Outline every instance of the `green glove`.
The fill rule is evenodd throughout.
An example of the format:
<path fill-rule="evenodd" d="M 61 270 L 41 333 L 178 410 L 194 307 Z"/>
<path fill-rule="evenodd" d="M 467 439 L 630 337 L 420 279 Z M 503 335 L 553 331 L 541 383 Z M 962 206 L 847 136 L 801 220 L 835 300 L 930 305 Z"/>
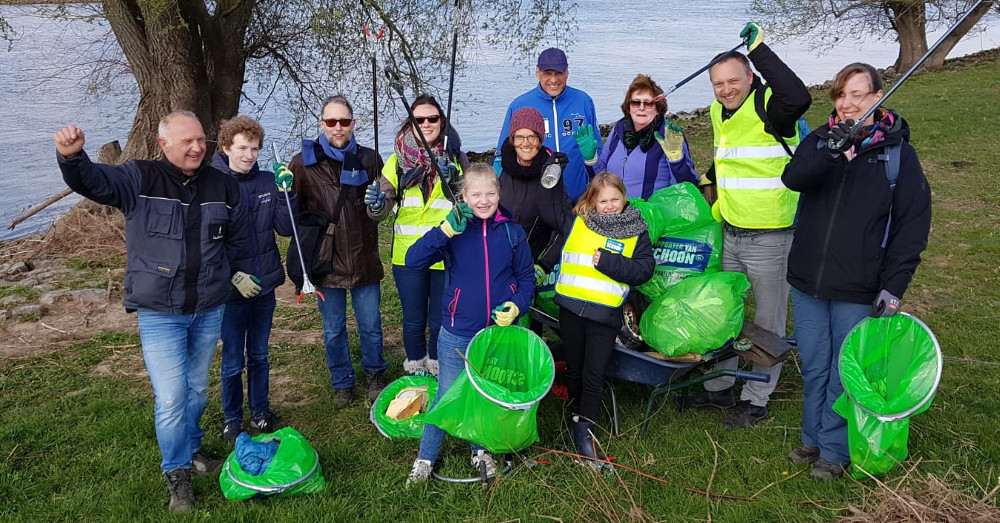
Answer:
<path fill-rule="evenodd" d="M 293 177 L 293 173 L 288 168 L 286 164 L 282 162 L 274 162 L 272 166 L 274 173 L 274 180 L 277 185 L 279 190 L 283 192 L 292 187 Z"/>
<path fill-rule="evenodd" d="M 658 131 L 654 133 L 654 137 L 660 145 L 664 153 L 670 162 L 674 162 L 680 160 L 683 155 L 684 134 L 682 128 L 669 121 L 665 129 L 665 136 L 658 133 Z"/>
<path fill-rule="evenodd" d="M 512 301 L 508 301 L 493 309 L 492 316 L 498 326 L 506 327 L 512 324 L 520 314 L 520 310 Z"/>
<path fill-rule="evenodd" d="M 231 279 L 231 282 L 237 289 L 243 298 L 251 298 L 257 296 L 261 290 L 258 278 L 238 270 Z"/>
<path fill-rule="evenodd" d="M 746 41 L 747 48 L 749 52 L 752 52 L 757 46 L 763 42 L 763 31 L 760 25 L 755 22 L 748 22 L 740 34 L 740 37 Z"/>
<path fill-rule="evenodd" d="M 446 220 L 442 222 L 440 226 L 445 235 L 450 238 L 462 233 L 465 229 L 467 224 L 467 220 L 473 216 L 473 212 L 466 203 L 462 202 L 460 205 L 447 215 Z"/>
<path fill-rule="evenodd" d="M 534 268 L 534 273 L 535 277 L 536 287 L 540 286 L 546 277 L 546 273 L 542 267 L 535 263 Z"/>
<path fill-rule="evenodd" d="M 596 158 L 596 154 L 599 143 L 595 137 L 593 125 L 588 124 L 577 127 L 579 128 L 573 133 L 574 139 L 576 142 L 583 158 L 587 162 L 593 162 Z"/>

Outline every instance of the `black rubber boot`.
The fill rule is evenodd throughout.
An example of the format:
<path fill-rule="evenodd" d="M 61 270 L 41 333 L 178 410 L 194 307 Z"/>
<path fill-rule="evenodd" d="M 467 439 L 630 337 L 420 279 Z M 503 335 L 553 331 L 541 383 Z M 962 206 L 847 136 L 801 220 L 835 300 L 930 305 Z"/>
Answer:
<path fill-rule="evenodd" d="M 592 422 L 581 417 L 579 422 L 574 420 L 571 431 L 576 453 L 594 460 L 602 461 L 607 460 L 605 456 L 597 452 L 592 435 L 596 430 L 596 425 Z"/>

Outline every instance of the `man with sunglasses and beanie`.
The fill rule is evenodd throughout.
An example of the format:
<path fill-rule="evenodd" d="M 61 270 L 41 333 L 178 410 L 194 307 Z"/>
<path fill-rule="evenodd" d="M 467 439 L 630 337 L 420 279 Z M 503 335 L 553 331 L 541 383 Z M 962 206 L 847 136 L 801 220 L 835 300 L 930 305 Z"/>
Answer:
<path fill-rule="evenodd" d="M 540 112 L 544 119 L 544 136 L 543 145 L 555 153 L 553 157 L 566 162 L 562 176 L 568 196 L 574 204 L 583 193 L 593 173 L 585 164 L 585 159 L 595 158 L 601 151 L 601 140 L 594 141 L 594 150 L 581 151 L 573 134 L 590 125 L 591 132 L 599 128 L 594 103 L 589 95 L 566 84 L 569 74 L 567 57 L 563 51 L 557 48 L 548 48 L 539 54 L 535 73 L 539 84 L 533 89 L 516 98 L 510 105 L 505 116 L 496 149 L 495 169 L 500 173 L 501 151 L 503 144 L 509 139 L 512 114 L 522 107 L 532 107 Z"/>
<path fill-rule="evenodd" d="M 786 280 L 788 254 L 792 242 L 798 195 L 782 185 L 781 176 L 799 141 L 798 120 L 811 105 L 811 96 L 804 84 L 763 41 L 763 31 L 757 23 L 749 22 L 739 34 L 745 39 L 748 55 L 733 50 L 708 71 L 716 99 L 710 108 L 715 150 L 714 162 L 707 177 L 715 183 L 718 196 L 712 207 L 713 215 L 723 223 L 722 269 L 747 274 L 756 306 L 754 323 L 780 336 L 785 337 L 790 284 Z M 727 429 L 746 428 L 768 418 L 767 404 L 779 378 L 781 365 L 767 366 L 755 363 L 752 370 L 770 375 L 769 382 L 750 381 L 743 386 L 739 403 L 734 400 L 734 377 L 724 377 L 704 382 L 704 388 L 686 402 L 687 406 L 720 408 L 730 411 L 724 422 Z M 735 356 L 719 363 L 715 369 L 735 369 L 739 362 Z M 751 62 L 761 74 L 762 79 L 753 73 Z"/>
<path fill-rule="evenodd" d="M 379 177 L 383 163 L 373 149 L 358 145 L 354 133 L 353 107 L 343 95 L 335 95 L 324 100 L 319 121 L 322 132 L 315 140 L 302 140 L 302 151 L 295 155 L 288 166 L 294 175 L 293 187 L 298 196 L 301 220 L 316 219 L 322 222 L 319 243 L 316 259 L 330 260 L 329 265 L 313 283 L 325 299 L 318 297 L 318 307 L 322 320 L 327 366 L 331 374 L 332 398 L 336 408 L 344 408 L 353 401 L 355 380 L 346 328 L 346 299 L 349 290 L 358 329 L 362 366 L 367 378 L 367 399 L 372 402 L 388 383 L 385 372 L 388 365 L 383 356 L 383 337 L 380 306 L 381 295 L 380 282 L 385 274 L 379 255 L 377 222 L 369 217 L 363 200 L 367 186 Z M 280 172 L 285 166 L 276 164 L 275 173 Z"/>

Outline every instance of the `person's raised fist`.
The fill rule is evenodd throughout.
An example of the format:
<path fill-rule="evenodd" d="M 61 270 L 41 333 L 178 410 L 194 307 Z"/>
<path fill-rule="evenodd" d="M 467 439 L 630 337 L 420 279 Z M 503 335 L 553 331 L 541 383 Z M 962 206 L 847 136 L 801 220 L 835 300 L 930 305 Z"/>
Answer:
<path fill-rule="evenodd" d="M 53 139 L 58 153 L 65 157 L 71 157 L 77 155 L 82 151 L 85 141 L 84 132 L 80 129 L 71 125 L 61 129 L 54 134 Z"/>

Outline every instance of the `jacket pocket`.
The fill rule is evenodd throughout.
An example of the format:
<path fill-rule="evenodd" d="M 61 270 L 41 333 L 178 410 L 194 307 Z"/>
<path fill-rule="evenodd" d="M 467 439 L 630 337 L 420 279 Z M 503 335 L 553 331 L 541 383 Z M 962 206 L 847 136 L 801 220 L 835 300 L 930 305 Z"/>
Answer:
<path fill-rule="evenodd" d="M 181 240 L 183 228 L 182 205 L 179 201 L 155 199 L 147 199 L 145 222 L 145 227 L 147 235 Z"/>
<path fill-rule="evenodd" d="M 129 301 L 141 307 L 162 311 L 171 311 L 175 304 L 173 297 L 176 274 L 179 269 L 178 265 L 172 262 L 142 258 L 136 258 L 130 261 L 129 268 L 125 280 L 124 289 Z M 180 296 L 176 302 L 178 305 L 184 297 Z"/>
<path fill-rule="evenodd" d="M 461 290 L 460 288 L 456 288 L 452 299 L 449 303 L 448 307 L 448 311 L 450 316 L 450 326 L 453 327 L 455 326 L 455 319 L 458 308 L 459 301 Z"/>

